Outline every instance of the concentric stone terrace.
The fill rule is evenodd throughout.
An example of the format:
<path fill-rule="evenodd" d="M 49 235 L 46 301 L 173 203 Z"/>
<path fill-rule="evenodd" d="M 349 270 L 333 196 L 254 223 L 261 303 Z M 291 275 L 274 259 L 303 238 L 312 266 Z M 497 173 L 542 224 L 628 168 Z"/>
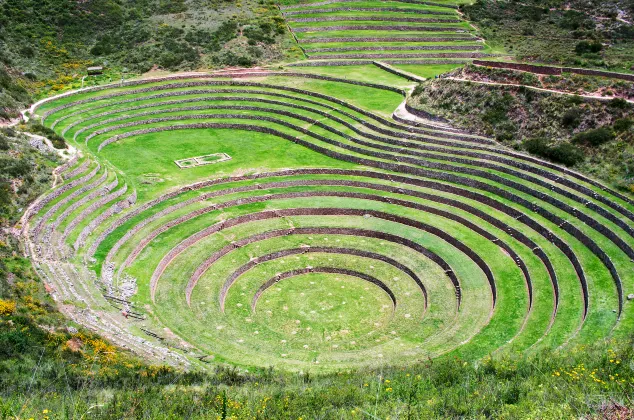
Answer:
<path fill-rule="evenodd" d="M 458 64 L 474 58 L 486 57 L 488 53 L 480 39 L 472 33 L 473 28 L 460 17 L 457 2 L 444 0 L 433 2 L 410 0 L 344 0 L 308 2 L 293 0 L 285 0 L 280 8 L 292 33 L 309 60 L 292 64 L 296 66 L 330 66 L 371 64 L 375 59 L 398 65 L 425 64 Z"/>
<path fill-rule="evenodd" d="M 53 293 L 74 319 L 147 356 L 179 363 L 226 361 L 246 366 L 279 366 L 291 369 L 338 369 L 382 362 L 404 364 L 446 354 L 475 359 L 494 352 L 525 352 L 626 335 L 632 328 L 633 310 L 624 296 L 634 292 L 634 202 L 628 197 L 578 173 L 499 146 L 491 140 L 445 127 L 427 125 L 405 112 L 391 115 L 403 100 L 403 81 L 392 75 L 391 87 L 300 73 L 259 73 L 171 77 L 91 89 L 43 102 L 35 111 L 44 123 L 78 146 L 83 155 L 59 170 L 64 181 L 31 208 L 23 224 L 37 267 Z M 212 165 L 180 167 L 174 161 L 213 154 L 227 154 L 232 158 Z M 337 3 L 313 7 L 340 7 Z"/>

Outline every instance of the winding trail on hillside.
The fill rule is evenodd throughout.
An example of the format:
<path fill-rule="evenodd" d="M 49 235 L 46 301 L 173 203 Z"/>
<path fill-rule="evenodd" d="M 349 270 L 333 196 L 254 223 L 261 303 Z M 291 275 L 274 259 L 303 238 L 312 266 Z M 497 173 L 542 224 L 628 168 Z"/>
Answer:
<path fill-rule="evenodd" d="M 577 94 L 551 89 L 537 87 L 528 85 L 508 83 L 497 82 L 477 81 L 464 78 L 448 77 L 443 77 L 444 80 L 452 80 L 462 82 L 466 82 L 486 85 L 497 86 L 520 87 L 548 93 L 592 99 L 596 100 L 609 101 L 615 99 L 622 99 L 630 103 L 634 104 L 634 100 L 613 96 L 605 96 L 586 94 Z"/>

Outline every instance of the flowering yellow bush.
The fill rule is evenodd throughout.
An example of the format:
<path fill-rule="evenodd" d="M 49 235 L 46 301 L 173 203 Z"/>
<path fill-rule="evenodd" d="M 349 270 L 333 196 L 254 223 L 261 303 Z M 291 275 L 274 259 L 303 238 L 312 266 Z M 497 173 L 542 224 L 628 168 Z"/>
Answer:
<path fill-rule="evenodd" d="M 0 300 L 0 315 L 8 316 L 14 313 L 16 309 L 16 303 L 12 301 Z"/>

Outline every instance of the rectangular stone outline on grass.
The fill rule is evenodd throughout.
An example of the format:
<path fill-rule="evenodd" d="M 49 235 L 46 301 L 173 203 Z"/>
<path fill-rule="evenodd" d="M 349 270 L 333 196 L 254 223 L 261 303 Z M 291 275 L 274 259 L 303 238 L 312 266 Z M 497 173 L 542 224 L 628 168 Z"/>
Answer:
<path fill-rule="evenodd" d="M 214 153 L 195 157 L 180 159 L 174 161 L 177 166 L 181 169 L 185 169 L 204 165 L 220 163 L 231 159 L 233 158 L 226 153 Z M 219 159 L 212 161 L 205 161 L 204 159 L 212 156 L 218 156 Z M 187 162 L 191 162 L 191 164 L 185 163 Z"/>

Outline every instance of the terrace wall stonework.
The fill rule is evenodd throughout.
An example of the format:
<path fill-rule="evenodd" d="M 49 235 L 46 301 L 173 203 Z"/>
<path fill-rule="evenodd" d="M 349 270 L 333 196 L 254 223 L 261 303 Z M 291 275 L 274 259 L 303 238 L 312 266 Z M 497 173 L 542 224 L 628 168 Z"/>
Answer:
<path fill-rule="evenodd" d="M 285 138 L 335 158 L 349 161 L 367 166 L 373 166 L 386 170 L 400 172 L 413 175 L 429 177 L 450 182 L 454 182 L 492 192 L 530 209 L 538 208 L 540 214 L 559 226 L 575 237 L 590 241 L 593 241 L 575 227 L 565 223 L 563 219 L 556 216 L 530 202 L 496 187 L 471 179 L 448 174 L 384 162 L 379 162 L 354 156 L 344 155 L 310 143 L 286 134 L 263 127 L 238 124 L 229 124 L 221 128 L 248 129 L 255 131 L 265 132 Z M 603 251 L 599 249 L 594 250 L 608 270 L 612 273 L 617 289 L 621 289 L 621 280 L 611 261 Z M 219 124 L 208 123 L 204 124 L 191 124 L 175 127 L 160 127 L 160 131 L 193 128 L 220 128 Z M 578 274 L 587 293 L 585 278 L 582 269 Z M 622 304 L 619 304 L 619 314 L 622 309 Z M 133 132 L 127 135 L 135 135 Z M 524 216 L 521 212 L 518 216 Z M 622 297 L 618 300 L 622 302 Z"/>
<path fill-rule="evenodd" d="M 351 30 L 376 30 L 399 31 L 428 32 L 456 32 L 465 31 L 461 28 L 457 27 L 446 27 L 442 26 L 432 27 L 397 25 L 332 25 L 334 26 L 312 27 L 304 27 L 294 28 L 293 32 L 297 33 L 314 32 L 325 32 Z"/>
<path fill-rule="evenodd" d="M 305 61 L 289 64 L 289 67 L 306 67 L 329 66 L 346 66 L 359 65 L 372 64 L 373 60 L 367 60 L 360 59 L 356 60 L 336 60 Z M 428 65 L 449 64 L 465 64 L 469 61 L 461 60 L 448 60 L 430 59 L 410 60 L 393 59 L 386 61 L 390 64 L 424 64 Z M 317 58 L 312 59 L 317 60 Z"/>
<path fill-rule="evenodd" d="M 443 42 L 466 41 L 478 41 L 481 39 L 471 36 L 454 36 L 450 37 L 336 37 L 318 38 L 318 37 L 302 39 L 302 44 L 320 43 L 343 42 L 420 42 Z"/>
<path fill-rule="evenodd" d="M 338 7 L 334 8 L 307 9 L 303 10 L 290 10 L 282 12 L 284 16 L 289 16 L 311 14 L 329 13 L 336 12 L 391 12 L 408 13 L 430 15 L 435 15 L 454 16 L 455 14 L 451 12 L 439 11 L 432 10 L 389 7 Z M 281 10 L 284 10 L 283 6 Z"/>
<path fill-rule="evenodd" d="M 489 54 L 477 52 L 454 52 L 450 53 L 392 53 L 348 54 L 326 54 L 310 56 L 312 55 L 307 56 L 312 59 L 322 59 L 326 60 L 339 59 L 373 59 L 392 58 L 396 59 L 401 58 L 427 58 L 431 59 L 442 58 L 477 58 L 489 56 Z"/>
<path fill-rule="evenodd" d="M 295 22 L 299 23 L 306 22 L 319 22 L 342 21 L 368 21 L 391 22 L 407 22 L 430 23 L 461 23 L 460 19 L 427 18 L 409 17 L 374 16 L 370 17 L 347 16 L 345 17 L 332 17 L 318 17 L 296 18 L 292 18 L 286 19 L 291 23 Z"/>
<path fill-rule="evenodd" d="M 279 6 L 280 10 L 285 10 L 299 7 L 310 6 L 320 6 L 332 4 L 343 3 L 347 3 L 357 1 L 364 1 L 362 0 L 326 0 L 321 2 L 301 3 L 285 6 Z M 431 6 L 454 9 L 458 9 L 458 6 L 452 4 L 432 2 L 427 1 L 411 0 L 393 0 L 401 3 L 405 3 L 423 5 Z"/>
<path fill-rule="evenodd" d="M 404 50 L 480 50 L 484 49 L 484 45 L 419 45 L 397 46 L 376 45 L 374 46 L 361 46 L 339 47 L 317 48 L 304 50 L 308 53 L 315 52 L 327 52 L 350 51 L 374 51 L 391 50 L 395 51 Z"/>

